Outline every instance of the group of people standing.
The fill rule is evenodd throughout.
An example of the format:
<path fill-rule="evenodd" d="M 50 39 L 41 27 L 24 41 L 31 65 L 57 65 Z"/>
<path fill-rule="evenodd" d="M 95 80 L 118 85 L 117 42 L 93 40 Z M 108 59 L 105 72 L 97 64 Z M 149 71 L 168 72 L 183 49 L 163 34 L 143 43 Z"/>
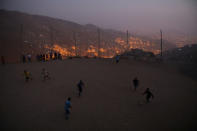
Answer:
<path fill-rule="evenodd" d="M 37 54 L 36 56 L 36 60 L 40 62 L 42 61 L 43 62 L 50 60 L 62 60 L 62 56 L 61 53 L 53 52 L 55 53 L 50 52 L 52 53 L 44 54 Z M 28 55 L 22 55 L 22 61 L 23 63 L 32 62 L 32 55 L 30 54 L 26 54 Z"/>
<path fill-rule="evenodd" d="M 47 54 L 40 54 L 36 55 L 37 62 L 38 61 L 43 61 L 44 62 L 50 60 L 62 60 L 62 57 L 61 53 L 54 52 L 54 53 L 51 52 Z"/>

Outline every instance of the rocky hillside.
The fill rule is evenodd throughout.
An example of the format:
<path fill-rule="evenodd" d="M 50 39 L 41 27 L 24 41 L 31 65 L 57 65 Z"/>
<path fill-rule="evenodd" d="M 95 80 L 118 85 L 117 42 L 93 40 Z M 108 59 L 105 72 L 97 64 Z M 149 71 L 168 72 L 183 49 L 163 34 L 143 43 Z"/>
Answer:
<path fill-rule="evenodd" d="M 24 13 L 14 11 L 10 11 L 0 10 L 0 54 L 6 57 L 10 61 L 18 61 L 21 54 L 27 54 L 29 53 L 33 55 L 40 53 L 46 53 L 52 50 L 61 53 L 65 56 L 73 56 L 77 55 L 86 56 L 100 56 L 105 58 L 109 57 L 113 57 L 114 55 L 122 53 L 129 49 L 133 49 L 138 48 L 146 51 L 150 51 L 155 53 L 159 52 L 160 45 L 160 41 L 142 37 L 130 35 L 128 44 L 126 38 L 126 33 L 118 31 L 106 29 L 103 29 L 91 24 L 86 25 L 82 25 L 72 22 L 59 19 L 51 18 L 46 16 L 32 15 Z M 173 45 L 166 41 L 165 44 L 165 50 L 176 47 Z M 100 35 L 100 44 L 98 47 L 98 34 Z M 98 29 L 99 28 L 100 33 L 98 33 Z M 99 51 L 97 50 L 99 46 Z"/>

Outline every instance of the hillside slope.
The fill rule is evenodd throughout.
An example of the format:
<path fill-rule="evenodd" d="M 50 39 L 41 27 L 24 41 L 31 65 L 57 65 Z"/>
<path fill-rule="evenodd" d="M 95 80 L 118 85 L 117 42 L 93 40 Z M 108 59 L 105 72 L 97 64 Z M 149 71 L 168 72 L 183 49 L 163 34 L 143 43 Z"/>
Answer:
<path fill-rule="evenodd" d="M 98 27 L 90 24 L 86 25 L 82 25 L 72 22 L 64 20 L 58 19 L 53 18 L 45 16 L 34 15 L 13 11 L 0 10 L 0 55 L 6 56 L 8 61 L 19 61 L 20 55 L 25 54 L 30 54 L 35 55 L 39 53 L 46 53 L 51 50 L 58 51 L 62 50 L 63 55 L 75 55 L 75 37 L 77 44 L 77 51 L 78 55 L 86 56 L 88 55 L 92 56 L 96 56 L 98 51 Z M 137 48 L 157 53 L 160 47 L 160 41 L 152 39 L 145 38 L 138 36 L 134 36 L 130 33 L 129 44 L 127 44 L 126 39 L 126 33 L 118 31 L 100 28 L 100 53 L 101 57 L 112 57 L 117 53 L 121 53 L 128 49 Z M 164 50 L 170 49 L 176 46 L 166 41 L 165 42 Z M 54 47 L 54 45 L 59 45 L 57 46 Z"/>

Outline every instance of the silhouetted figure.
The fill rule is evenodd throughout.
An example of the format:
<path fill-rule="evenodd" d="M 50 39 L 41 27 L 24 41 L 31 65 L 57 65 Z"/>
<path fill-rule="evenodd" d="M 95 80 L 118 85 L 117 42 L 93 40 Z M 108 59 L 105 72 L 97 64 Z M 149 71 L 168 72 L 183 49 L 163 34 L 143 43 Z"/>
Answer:
<path fill-rule="evenodd" d="M 55 59 L 54 57 L 55 61 L 57 58 L 57 53 L 55 51 L 54 55 Z"/>
<path fill-rule="evenodd" d="M 50 52 L 50 60 L 54 59 L 53 58 L 53 54 L 54 53 Z"/>
<path fill-rule="evenodd" d="M 84 83 L 82 81 L 81 79 L 77 85 L 79 91 L 79 95 L 80 97 L 83 90 Z"/>
<path fill-rule="evenodd" d="M 120 56 L 118 54 L 116 57 L 116 63 L 119 63 Z"/>
<path fill-rule="evenodd" d="M 42 70 L 42 73 L 41 73 L 43 77 L 43 81 L 48 80 L 46 79 L 50 79 L 49 73 L 44 67 Z"/>
<path fill-rule="evenodd" d="M 62 60 L 61 54 L 59 52 L 58 54 L 58 59 L 61 60 Z"/>
<path fill-rule="evenodd" d="M 65 103 L 64 107 L 65 113 L 65 119 L 68 120 L 71 112 L 70 111 L 71 107 L 72 109 L 71 102 L 71 98 L 69 96 Z"/>
<path fill-rule="evenodd" d="M 43 60 L 42 56 L 43 58 L 42 54 L 39 55 L 40 59 L 40 62 L 44 61 Z"/>
<path fill-rule="evenodd" d="M 2 65 L 5 65 L 5 60 L 4 56 L 1 56 L 1 59 Z"/>
<path fill-rule="evenodd" d="M 36 57 L 38 62 L 42 61 L 41 60 L 41 55 L 39 53 Z"/>
<path fill-rule="evenodd" d="M 24 55 L 22 55 L 22 60 L 24 64 L 26 61 L 26 56 Z"/>
<path fill-rule="evenodd" d="M 47 53 L 46 56 L 46 61 L 48 61 L 48 57 L 49 58 Z"/>
<path fill-rule="evenodd" d="M 31 62 L 31 54 L 28 54 L 27 56 L 28 62 Z"/>
<path fill-rule="evenodd" d="M 30 72 L 29 72 L 25 70 L 24 71 L 25 81 L 27 82 L 31 79 L 32 80 Z"/>
<path fill-rule="evenodd" d="M 133 81 L 134 88 L 135 92 L 138 87 L 139 85 L 139 81 L 136 76 L 133 80 Z"/>
<path fill-rule="evenodd" d="M 40 54 L 40 59 L 41 63 L 43 60 L 43 56 L 44 55 Z"/>
<path fill-rule="evenodd" d="M 45 62 L 45 54 L 42 54 L 42 61 Z"/>
<path fill-rule="evenodd" d="M 145 92 L 144 91 L 143 95 L 146 95 L 146 100 L 148 104 L 150 102 L 150 98 L 152 98 L 153 100 L 154 96 L 152 93 L 151 93 L 149 88 L 147 88 Z"/>

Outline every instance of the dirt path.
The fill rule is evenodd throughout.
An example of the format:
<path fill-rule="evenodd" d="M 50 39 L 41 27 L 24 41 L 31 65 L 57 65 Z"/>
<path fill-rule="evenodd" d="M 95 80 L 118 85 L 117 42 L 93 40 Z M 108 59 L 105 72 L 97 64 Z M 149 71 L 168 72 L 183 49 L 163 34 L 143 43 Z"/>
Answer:
<path fill-rule="evenodd" d="M 176 70 L 167 68 L 167 67 L 155 64 L 140 63 L 123 60 L 119 64 L 115 64 L 112 60 L 78 59 L 69 60 L 43 63 L 21 64 L 13 64 L 0 67 L 1 78 L 0 85 L 0 101 L 1 107 L 0 111 L 1 121 L 1 130 L 42 130 L 56 130 L 60 131 L 89 130 L 91 131 L 100 130 L 104 131 L 129 130 L 153 130 L 157 131 L 176 130 L 197 130 L 196 121 L 197 123 L 197 94 L 197 82 L 179 74 Z M 72 96 L 72 112 L 70 120 L 64 120 L 64 107 L 65 97 L 69 96 Z M 145 104 L 142 94 L 146 88 L 151 88 L 156 98 L 149 104 Z M 85 86 L 83 94 L 81 98 L 77 97 L 76 83 L 81 79 L 85 82 Z M 41 76 L 41 70 L 44 66 L 50 73 L 53 78 L 49 81 L 43 82 Z M 25 83 L 22 73 L 24 69 L 31 70 L 34 79 L 28 83 Z M 132 88 L 132 79 L 137 75 L 140 81 L 140 87 L 135 93 Z"/>

